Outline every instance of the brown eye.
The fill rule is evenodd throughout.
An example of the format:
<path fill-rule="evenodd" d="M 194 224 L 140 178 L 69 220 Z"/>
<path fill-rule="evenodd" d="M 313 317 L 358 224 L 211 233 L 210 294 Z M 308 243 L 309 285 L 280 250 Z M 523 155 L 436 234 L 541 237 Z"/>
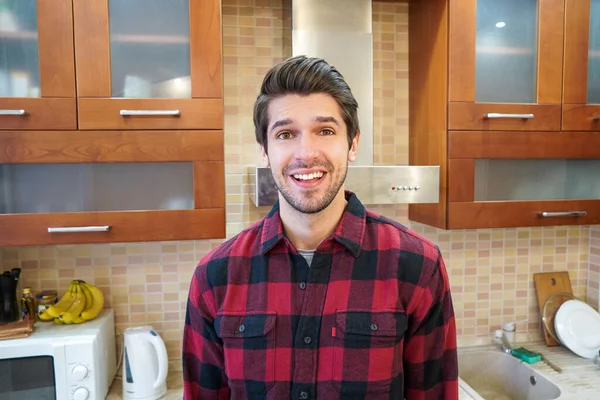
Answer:
<path fill-rule="evenodd" d="M 332 135 L 336 133 L 333 130 L 329 129 L 323 129 L 320 133 L 323 135 Z"/>
<path fill-rule="evenodd" d="M 283 132 L 277 135 L 278 140 L 279 139 L 286 140 L 291 138 L 291 133 L 289 132 Z"/>

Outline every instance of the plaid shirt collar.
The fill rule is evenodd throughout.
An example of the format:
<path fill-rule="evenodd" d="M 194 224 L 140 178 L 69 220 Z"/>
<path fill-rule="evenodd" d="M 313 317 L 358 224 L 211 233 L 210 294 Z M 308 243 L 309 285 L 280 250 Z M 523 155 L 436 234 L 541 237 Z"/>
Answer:
<path fill-rule="evenodd" d="M 331 237 L 344 246 L 352 253 L 355 258 L 360 254 L 361 247 L 366 225 L 366 209 L 354 193 L 345 189 L 345 196 L 347 203 L 345 210 L 339 223 Z M 282 240 L 287 240 L 283 231 L 283 227 L 279 211 L 279 200 L 277 200 L 274 206 L 264 220 L 262 228 L 261 243 L 261 255 L 264 255 L 273 248 Z"/>

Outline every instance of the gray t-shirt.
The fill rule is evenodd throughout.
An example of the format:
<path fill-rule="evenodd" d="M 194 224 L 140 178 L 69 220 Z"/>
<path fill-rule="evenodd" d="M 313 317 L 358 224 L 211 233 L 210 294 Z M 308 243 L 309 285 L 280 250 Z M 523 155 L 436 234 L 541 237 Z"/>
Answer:
<path fill-rule="evenodd" d="M 298 249 L 298 251 L 306 260 L 310 268 L 312 261 L 315 251 L 303 250 Z"/>

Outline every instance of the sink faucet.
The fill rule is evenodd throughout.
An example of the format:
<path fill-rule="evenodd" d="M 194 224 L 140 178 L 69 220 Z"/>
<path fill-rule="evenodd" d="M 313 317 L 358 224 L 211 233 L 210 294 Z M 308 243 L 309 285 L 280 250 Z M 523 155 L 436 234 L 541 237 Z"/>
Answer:
<path fill-rule="evenodd" d="M 503 351 L 505 353 L 510 355 L 511 354 L 513 349 L 512 345 L 508 339 L 506 333 L 502 330 L 501 333 L 500 338 Z"/>
<path fill-rule="evenodd" d="M 496 330 L 495 334 L 495 338 L 498 340 L 502 347 L 503 352 L 507 354 L 512 354 L 513 346 L 511 340 L 514 342 L 515 333 L 516 329 L 516 323 L 522 322 L 526 322 L 528 320 L 521 320 L 519 321 L 510 322 L 502 325 L 502 329 Z"/>

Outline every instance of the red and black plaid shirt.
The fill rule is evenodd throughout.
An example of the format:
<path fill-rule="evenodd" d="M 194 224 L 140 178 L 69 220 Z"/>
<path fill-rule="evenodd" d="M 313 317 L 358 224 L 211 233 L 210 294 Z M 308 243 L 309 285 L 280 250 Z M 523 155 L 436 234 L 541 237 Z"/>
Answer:
<path fill-rule="evenodd" d="M 366 209 L 354 194 L 346 191 L 347 207 L 334 233 L 319 245 L 310 267 L 283 233 L 278 205 L 263 219 L 215 249 L 201 261 L 192 278 L 187 307 L 183 346 L 184 399 L 188 400 L 227 399 L 454 399 L 458 399 L 458 378 L 455 321 L 447 274 L 439 249 L 433 244 L 397 223 Z"/>

